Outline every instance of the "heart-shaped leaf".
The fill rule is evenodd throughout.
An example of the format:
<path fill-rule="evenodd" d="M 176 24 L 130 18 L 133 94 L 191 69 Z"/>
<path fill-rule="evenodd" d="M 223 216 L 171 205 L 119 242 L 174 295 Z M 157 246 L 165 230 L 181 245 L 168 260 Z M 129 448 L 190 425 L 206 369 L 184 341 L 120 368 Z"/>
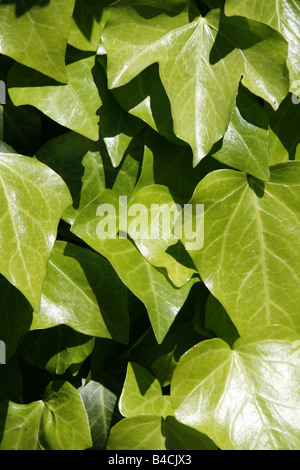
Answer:
<path fill-rule="evenodd" d="M 152 63 L 158 62 L 161 79 L 171 103 L 175 134 L 181 139 L 189 143 L 193 149 L 195 166 L 210 151 L 214 143 L 223 137 L 229 123 L 240 80 L 249 90 L 263 98 L 276 108 L 286 95 L 289 88 L 288 72 L 286 66 L 287 45 L 280 35 L 269 27 L 260 23 L 240 17 L 227 18 L 219 9 L 213 10 L 204 18 L 200 17 L 190 20 L 188 6 L 183 10 L 181 5 L 173 8 L 172 14 L 161 5 L 141 6 L 139 2 L 123 0 L 109 6 L 108 19 L 102 35 L 103 44 L 108 56 L 108 86 L 113 88 L 126 84 Z"/>
<path fill-rule="evenodd" d="M 25 156 L 0 153 L 0 195 L 1 211 L 0 242 L 0 271 L 6 278 L 22 292 L 36 310 L 39 311 L 42 286 L 46 272 L 47 262 L 53 248 L 57 232 L 58 223 L 64 210 L 73 202 L 67 187 L 61 178 L 48 167 L 34 159 Z"/>
<path fill-rule="evenodd" d="M 179 421 L 209 435 L 222 450 L 295 450 L 299 448 L 300 438 L 299 424 L 300 412 L 299 406 L 300 382 L 300 357 L 299 352 L 300 336 L 288 328 L 272 326 L 274 327 L 256 328 L 246 336 L 237 340 L 232 349 L 223 341 L 217 338 L 199 343 L 182 357 L 174 374 L 171 386 L 171 398 L 176 417 Z"/>
<path fill-rule="evenodd" d="M 205 284 L 224 307 L 240 334 L 257 325 L 281 324 L 295 329 L 300 332 L 300 262 L 297 254 L 300 249 L 300 166 L 299 162 L 288 162 L 272 167 L 270 180 L 265 183 L 233 170 L 222 170 L 211 173 L 199 183 L 191 202 L 204 204 L 205 210 L 204 218 L 205 224 L 204 247 L 198 251 L 191 251 L 190 254 Z"/>

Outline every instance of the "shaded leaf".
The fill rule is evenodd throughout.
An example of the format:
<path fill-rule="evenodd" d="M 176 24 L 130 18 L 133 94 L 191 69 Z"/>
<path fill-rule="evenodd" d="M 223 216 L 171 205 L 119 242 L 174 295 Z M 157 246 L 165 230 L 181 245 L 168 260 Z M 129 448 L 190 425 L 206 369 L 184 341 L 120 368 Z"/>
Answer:
<path fill-rule="evenodd" d="M 123 419 L 112 428 L 108 441 L 107 450 L 152 450 L 156 451 L 161 450 L 217 450 L 216 446 L 209 438 L 189 427 L 185 426 L 178 422 L 172 417 L 167 417 L 166 420 L 158 416 L 138 416 L 136 417 Z"/>
<path fill-rule="evenodd" d="M 112 264 L 118 275 L 129 289 L 143 302 L 147 309 L 158 342 L 162 341 L 186 299 L 190 290 L 196 279 L 192 279 L 181 288 L 175 288 L 162 273 L 150 265 L 128 238 L 119 238 L 117 235 L 117 229 L 119 213 L 119 200 L 113 193 L 106 190 L 106 192 L 89 204 L 85 210 L 77 217 L 72 227 L 72 232 L 87 243 L 95 250 L 104 256 Z M 98 237 L 98 224 L 102 218 L 97 215 L 98 208 L 103 204 L 109 204 L 111 208 L 115 208 L 115 213 L 111 215 L 110 219 L 112 222 L 111 231 L 107 233 L 107 238 Z"/>
<path fill-rule="evenodd" d="M 223 139 L 221 148 L 216 153 L 212 152 L 213 157 L 233 168 L 241 170 L 258 178 L 264 181 L 268 180 L 270 176 L 269 167 L 268 115 L 264 109 L 258 102 L 256 98 L 244 87 L 240 87 L 235 106 L 232 112 L 229 125 Z"/>
<path fill-rule="evenodd" d="M 94 344 L 94 339 L 88 336 L 78 333 L 63 325 L 57 327 L 33 331 L 26 335 L 25 339 L 22 343 L 21 348 L 21 355 L 27 362 L 40 368 L 44 368 L 53 375 L 63 375 L 70 366 L 82 363 L 92 352 Z"/>
<path fill-rule="evenodd" d="M 57 241 L 51 254 L 43 287 L 40 312 L 35 312 L 31 329 L 49 328 L 57 325 L 64 324 L 83 334 L 101 337 L 112 338 L 127 344 L 129 331 L 129 321 L 127 307 L 127 290 L 107 261 L 99 255 L 88 249 L 77 246 L 73 244 Z"/>
<path fill-rule="evenodd" d="M 265 2 L 248 0 L 241 2 L 237 0 L 226 0 L 225 11 L 226 15 L 239 15 L 247 17 L 266 24 L 279 31 L 288 43 L 288 59 L 287 61 L 291 76 L 291 91 L 295 91 L 294 89 L 293 82 L 300 78 L 300 46 L 299 3 L 294 0 L 268 0 Z"/>
<path fill-rule="evenodd" d="M 300 106 L 293 103 L 291 94 L 288 94 L 284 101 L 281 104 L 277 111 L 274 111 L 269 105 L 265 105 L 269 118 L 269 147 L 270 165 L 274 165 L 285 161 L 297 159 L 299 160 L 300 156 L 300 137 L 299 133 L 300 123 Z"/>
<path fill-rule="evenodd" d="M 89 56 L 75 61 L 71 61 L 67 66 L 69 80 L 67 84 L 59 84 L 35 71 L 18 64 L 13 65 L 9 71 L 8 80 L 8 89 L 11 100 L 16 106 L 25 105 L 31 105 L 37 108 L 50 118 L 61 125 L 82 135 L 92 140 L 97 141 L 99 137 L 98 117 L 97 112 L 101 104 L 97 86 L 97 66 L 94 56 Z"/>
<path fill-rule="evenodd" d="M 94 381 L 90 381 L 78 390 L 84 403 L 84 405 L 88 415 L 90 428 L 93 442 L 93 450 L 104 450 L 105 448 L 108 436 L 113 420 L 113 416 L 117 400 L 116 395 L 99 383 Z"/>
<path fill-rule="evenodd" d="M 107 6 L 113 1 L 111 0 L 105 0 L 100 2 L 97 0 L 76 0 L 68 42 L 70 44 L 78 49 L 96 52 L 99 44 L 102 30 L 105 23 L 105 14 Z"/>

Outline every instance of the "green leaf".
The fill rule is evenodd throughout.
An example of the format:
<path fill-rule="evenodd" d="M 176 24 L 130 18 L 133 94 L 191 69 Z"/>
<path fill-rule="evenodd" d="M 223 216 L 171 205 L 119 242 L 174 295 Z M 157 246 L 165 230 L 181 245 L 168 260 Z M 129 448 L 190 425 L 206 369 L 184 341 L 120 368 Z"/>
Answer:
<path fill-rule="evenodd" d="M 205 312 L 205 327 L 209 330 L 214 332 L 216 336 L 222 339 L 227 342 L 230 346 L 240 337 L 234 325 L 230 319 L 227 313 L 223 307 L 217 299 L 211 294 L 209 294 L 206 305 Z"/>
<path fill-rule="evenodd" d="M 181 287 L 187 283 L 196 272 L 195 269 L 185 266 L 176 260 L 167 250 L 180 242 L 174 236 L 173 231 L 177 220 L 182 211 L 181 206 L 176 204 L 170 192 L 168 187 L 160 185 L 150 185 L 141 189 L 133 196 L 128 207 L 128 212 L 126 220 L 126 226 L 124 229 L 121 221 L 120 228 L 128 233 L 143 256 L 154 266 L 160 268 L 165 268 L 172 283 L 177 287 Z M 137 214 L 135 212 L 141 205 L 146 209 Z M 153 209 L 153 205 L 157 205 L 158 209 Z M 144 227 L 141 221 L 147 221 Z"/>
<path fill-rule="evenodd" d="M 41 3 L 35 4 L 30 0 L 25 0 L 21 2 L 1 2 L 0 9 L 0 52 L 12 58 L 28 67 L 35 69 L 44 74 L 60 82 L 68 82 L 68 75 L 65 66 L 65 55 L 75 0 L 65 0 L 63 3 L 59 0 L 51 0 Z"/>
<path fill-rule="evenodd" d="M 258 178 L 264 181 L 268 180 L 270 176 L 269 167 L 268 115 L 264 109 L 258 102 L 256 98 L 245 88 L 241 87 L 237 96 L 236 104 L 232 112 L 229 125 L 222 142 L 222 147 L 216 152 L 212 154 L 213 157 L 231 167 L 241 170 Z"/>
<path fill-rule="evenodd" d="M 17 289 L 4 277 L 0 275 L 0 330 L 1 332 L 0 339 L 5 342 L 6 348 L 6 355 L 7 359 L 13 356 L 20 340 L 30 329 L 33 309 L 22 293 Z"/>
<path fill-rule="evenodd" d="M 49 328 L 58 325 L 64 324 L 83 334 L 100 337 L 112 338 L 123 343 L 128 343 L 129 323 L 127 304 L 127 289 L 120 280 L 111 266 L 104 258 L 88 249 L 77 246 L 71 243 L 57 241 L 51 254 L 43 287 L 40 311 L 34 313 L 31 329 Z"/>
<path fill-rule="evenodd" d="M 156 451 L 161 450 L 218 450 L 211 440 L 202 434 L 190 428 L 179 423 L 171 416 L 164 419 L 159 416 L 138 416 L 136 417 L 123 419 L 112 428 L 108 441 L 107 450 L 152 450 Z"/>
<path fill-rule="evenodd" d="M 159 63 L 160 77 L 170 100 L 175 134 L 181 139 L 189 143 L 193 149 L 195 166 L 210 151 L 214 143 L 223 137 L 229 123 L 240 80 L 253 93 L 263 98 L 276 108 L 286 95 L 289 88 L 288 72 L 285 65 L 287 50 L 287 44 L 278 33 L 263 24 L 238 17 L 226 18 L 219 9 L 213 10 L 204 18 L 200 17 L 190 22 L 188 9 L 174 8 L 171 16 L 169 11 L 160 6 L 152 7 L 150 18 L 147 8 L 140 7 L 139 2 L 133 4 L 127 0 L 122 0 L 110 6 L 106 25 L 103 32 L 102 39 L 108 58 L 108 80 L 109 88 L 119 87 L 129 82 L 148 66 L 156 62 Z"/>
<path fill-rule="evenodd" d="M 173 411 L 170 402 L 169 396 L 163 395 L 160 384 L 157 379 L 143 367 L 135 363 L 129 363 L 127 369 L 127 373 L 125 382 L 119 402 L 119 409 L 122 415 L 128 418 L 143 415 L 156 415 L 166 417 L 173 414 Z"/>
<path fill-rule="evenodd" d="M 284 327 L 274 326 L 255 329 L 246 336 L 236 341 L 232 349 L 221 339 L 213 339 L 200 343 L 182 357 L 173 377 L 171 388 L 171 398 L 176 418 L 181 422 L 211 437 L 221 450 L 296 450 L 299 446 L 300 435 L 299 430 L 299 394 L 300 386 L 299 363 L 300 359 L 299 352 L 300 336 L 293 331 Z"/>
<path fill-rule="evenodd" d="M 40 147 L 42 135 L 42 125 L 40 113 L 37 109 L 27 106 L 16 107 L 8 104 L 5 104 L 3 111 L 4 111 L 3 116 L 4 121 L 3 125 L 4 129 L 4 138 L 6 142 L 14 147 L 16 152 L 30 156 L 34 155 L 35 151 Z"/>
<path fill-rule="evenodd" d="M 205 238 L 202 250 L 189 252 L 203 281 L 215 297 L 221 302 L 240 334 L 258 325 L 283 324 L 300 331 L 299 312 L 300 300 L 298 296 L 300 283 L 300 267 L 298 255 L 300 235 L 299 190 L 300 167 L 299 162 L 288 162 L 272 167 L 270 180 L 265 183 L 232 170 L 222 170 L 211 173 L 199 183 L 191 202 L 205 204 Z"/>
<path fill-rule="evenodd" d="M 59 84 L 35 71 L 18 64 L 13 65 L 10 70 L 8 77 L 8 89 L 11 100 L 16 106 L 25 105 L 31 105 L 37 108 L 47 116 L 61 125 L 82 135 L 92 140 L 97 141 L 99 137 L 99 128 L 98 123 L 99 119 L 97 112 L 101 104 L 97 86 L 97 74 L 99 71 L 100 65 L 95 62 L 95 56 L 90 56 L 72 62 L 67 65 L 69 80 L 67 84 Z"/>
<path fill-rule="evenodd" d="M 143 122 L 125 111 L 118 103 L 112 93 L 107 89 L 107 78 L 103 70 L 103 72 L 99 74 L 99 93 L 102 101 L 102 105 L 99 111 L 100 121 L 99 126 L 100 134 L 104 141 L 111 160 L 114 167 L 118 167 L 128 147 L 134 136 L 140 132 L 144 126 Z"/>
<path fill-rule="evenodd" d="M 265 105 L 269 118 L 269 145 L 270 165 L 274 165 L 285 161 L 297 159 L 299 160 L 300 150 L 300 138 L 299 134 L 300 120 L 300 106 L 295 104 L 292 99 L 292 95 L 288 94 L 284 101 L 281 104 L 277 111 L 274 111 L 269 105 Z"/>
<path fill-rule="evenodd" d="M 226 15 L 240 15 L 266 24 L 279 31 L 288 43 L 288 58 L 287 63 L 290 71 L 291 79 L 291 91 L 294 91 L 293 82 L 300 79 L 300 36 L 299 13 L 299 2 L 292 0 L 268 0 L 263 2 L 259 1 L 246 0 L 242 2 L 238 0 L 226 0 L 225 11 Z"/>
<path fill-rule="evenodd" d="M 72 202 L 69 191 L 60 177 L 45 165 L 29 157 L 13 154 L 4 154 L 0 153 L 0 201 L 2 209 L 1 215 L 2 221 L 0 228 L 0 254 L 1 264 L 0 271 L 6 278 L 22 292 L 36 310 L 39 310 L 42 286 L 46 272 L 46 265 L 54 244 L 57 232 L 57 227 L 62 213 Z"/>
<path fill-rule="evenodd" d="M 146 123 L 153 129 L 170 141 L 177 144 L 183 144 L 183 142 L 175 136 L 173 128 L 173 122 L 170 104 L 168 97 L 160 79 L 158 65 L 154 64 L 144 70 L 127 84 L 111 90 L 113 94 L 124 110 L 137 117 Z"/>
<path fill-rule="evenodd" d="M 155 376 L 158 380 L 162 387 L 166 387 L 166 386 L 170 385 L 172 377 L 177 365 L 177 361 L 175 359 L 174 355 L 174 351 L 161 356 L 150 366 Z"/>
<path fill-rule="evenodd" d="M 75 5 L 68 42 L 69 44 L 78 49 L 96 52 L 98 47 L 103 27 L 105 23 L 105 15 L 107 6 L 113 1 L 111 0 L 103 0 L 100 2 L 97 0 L 77 0 Z"/>
<path fill-rule="evenodd" d="M 94 345 L 94 338 L 78 333 L 63 325 L 57 327 L 35 331 L 31 331 L 25 338 L 21 345 L 20 351 L 22 356 L 28 363 L 40 368 L 45 369 L 52 375 L 63 375 L 70 366 L 82 363 L 92 352 Z"/>
<path fill-rule="evenodd" d="M 11 450 L 83 450 L 88 448 L 92 445 L 87 415 L 81 397 L 75 388 L 68 382 L 55 381 L 50 383 L 46 389 L 44 399 L 26 405 L 5 401 L 0 403 L 0 418 L 5 424 L 0 445 L 0 449 Z"/>
<path fill-rule="evenodd" d="M 113 416 L 117 400 L 116 395 L 99 383 L 92 380 L 78 389 L 88 415 L 89 423 L 93 444 L 93 450 L 104 450 L 105 448 L 110 429 L 113 422 Z"/>
<path fill-rule="evenodd" d="M 112 214 L 110 219 L 114 227 L 116 218 L 118 226 L 119 208 L 119 201 L 112 191 L 106 190 L 101 196 L 90 203 L 81 213 L 76 219 L 72 227 L 72 232 L 105 257 L 112 264 L 118 275 L 129 289 L 143 302 L 147 309 L 150 320 L 158 342 L 162 341 L 186 299 L 192 286 L 197 280 L 193 278 L 181 288 L 175 288 L 162 273 L 151 265 L 139 252 L 132 242 L 127 238 L 118 238 L 116 225 L 104 240 L 97 235 L 98 229 L 98 224 L 102 220 L 97 214 L 98 208 L 103 204 L 108 204 L 115 209 L 115 214 Z"/>
<path fill-rule="evenodd" d="M 73 206 L 68 207 L 64 212 L 62 216 L 63 220 L 71 224 L 75 221 L 76 216 L 96 197 L 100 195 L 105 188 L 106 181 L 104 167 L 108 163 L 104 156 L 104 146 L 99 142 L 94 142 L 80 135 L 73 132 L 69 132 L 47 142 L 36 154 L 36 158 L 51 168 L 61 176 L 67 184 L 73 199 Z"/>

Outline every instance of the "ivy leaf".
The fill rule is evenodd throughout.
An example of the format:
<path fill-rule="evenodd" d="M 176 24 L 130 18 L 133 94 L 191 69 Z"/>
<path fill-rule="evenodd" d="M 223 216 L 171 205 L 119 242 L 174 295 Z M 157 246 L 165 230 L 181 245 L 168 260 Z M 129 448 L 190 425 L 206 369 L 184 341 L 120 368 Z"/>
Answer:
<path fill-rule="evenodd" d="M 156 415 L 166 417 L 174 414 L 171 406 L 169 396 L 162 395 L 162 390 L 160 384 L 157 379 L 143 367 L 138 364 L 132 363 L 128 363 L 126 378 L 119 403 L 119 409 L 121 414 L 125 417 L 132 417 L 142 415 Z"/>
<path fill-rule="evenodd" d="M 300 215 L 299 211 L 300 193 L 299 188 L 300 162 L 287 162 L 272 167 L 270 180 L 264 183 L 251 177 L 249 182 L 245 174 L 231 170 L 222 170 L 211 173 L 199 183 L 191 202 L 205 204 L 205 228 L 204 245 L 201 251 L 189 252 L 203 281 L 215 297 L 221 302 L 240 334 L 256 326 L 259 321 L 260 326 L 274 324 L 289 326 L 300 332 L 299 312 L 300 300 L 300 267 L 298 253 L 300 249 Z"/>
<path fill-rule="evenodd" d="M 107 6 L 113 1 L 111 0 L 103 0 L 100 2 L 97 0 L 76 0 L 68 42 L 71 45 L 77 49 L 96 52 L 98 47 L 103 27 L 105 23 L 105 15 Z"/>
<path fill-rule="evenodd" d="M 28 363 L 40 368 L 45 369 L 52 375 L 63 375 L 70 366 L 82 363 L 92 352 L 94 345 L 94 338 L 81 334 L 63 325 L 52 328 L 31 331 L 25 338 L 20 347 L 21 355 Z"/>
<path fill-rule="evenodd" d="M 230 346 L 240 337 L 234 325 L 230 319 L 227 313 L 223 307 L 217 299 L 211 294 L 209 294 L 206 304 L 205 313 L 205 327 L 209 330 L 214 332 L 216 336 L 222 339 L 227 342 Z"/>
<path fill-rule="evenodd" d="M 35 151 L 40 147 L 42 135 L 42 126 L 41 117 L 39 111 L 33 107 L 25 106 L 16 107 L 12 105 L 6 104 L 3 110 L 3 132 L 5 141 L 13 146 L 14 146 L 16 152 L 30 156 L 34 155 Z"/>
<path fill-rule="evenodd" d="M 291 91 L 295 91 L 292 83 L 300 78 L 300 44 L 299 3 L 293 0 L 271 0 L 264 2 L 248 0 L 241 2 L 238 0 L 227 0 L 225 6 L 225 12 L 227 16 L 236 15 L 240 15 L 267 24 L 282 34 L 282 35 L 288 43 L 288 58 L 287 63 L 290 71 L 291 79 Z"/>
<path fill-rule="evenodd" d="M 98 86 L 102 104 L 98 114 L 100 118 L 99 126 L 100 134 L 104 141 L 111 160 L 114 167 L 118 167 L 128 147 L 134 136 L 142 130 L 144 126 L 143 122 L 124 110 L 117 101 L 112 93 L 107 89 L 107 78 L 103 70 L 99 74 L 99 84 Z"/>
<path fill-rule="evenodd" d="M 108 13 L 108 19 L 101 38 L 108 57 L 108 82 L 109 88 L 119 87 L 129 82 L 147 67 L 155 62 L 159 63 L 160 77 L 170 100 L 175 134 L 181 139 L 189 143 L 193 150 L 195 166 L 210 151 L 214 143 L 222 137 L 227 129 L 240 81 L 252 92 L 263 98 L 276 108 L 286 95 L 289 88 L 288 72 L 286 68 L 287 45 L 279 34 L 266 25 L 239 17 L 228 18 L 218 9 L 210 11 L 205 18 L 199 17 L 190 22 L 188 8 L 174 8 L 172 13 L 159 6 L 152 7 L 150 16 L 146 6 L 144 10 L 139 3 L 122 0 L 110 6 Z"/>
<path fill-rule="evenodd" d="M 74 132 L 69 132 L 53 139 L 52 139 L 42 146 L 36 154 L 36 158 L 51 168 L 63 178 L 69 189 L 73 199 L 73 206 L 68 207 L 64 212 L 62 216 L 63 220 L 70 224 L 72 224 L 79 213 L 85 207 L 96 197 L 100 195 L 105 189 L 106 181 L 106 177 L 104 168 L 107 162 L 104 157 L 104 146 L 99 142 L 94 142 Z"/>
<path fill-rule="evenodd" d="M 1 208 L 0 245 L 1 273 L 15 286 L 20 290 L 36 310 L 39 311 L 42 286 L 45 277 L 47 262 L 54 245 L 59 221 L 63 212 L 72 202 L 69 191 L 62 179 L 48 167 L 34 159 L 21 155 L 0 153 L 0 198 Z"/>
<path fill-rule="evenodd" d="M 216 446 L 209 438 L 193 429 L 178 422 L 174 417 L 170 416 L 165 419 L 159 416 L 145 416 L 141 415 L 135 417 L 123 419 L 112 428 L 110 434 L 107 446 L 107 450 L 164 450 L 217 450 Z"/>
<path fill-rule="evenodd" d="M 83 334 L 98 337 L 112 338 L 123 343 L 128 343 L 129 323 L 127 304 L 127 290 L 115 273 L 115 272 L 107 261 L 96 253 L 71 243 L 57 241 L 52 252 L 49 260 L 41 298 L 41 307 L 39 313 L 35 312 L 31 329 L 49 328 L 58 325 L 64 324 Z"/>
<path fill-rule="evenodd" d="M 8 80 L 8 89 L 11 100 L 16 106 L 25 105 L 30 105 L 36 107 L 47 116 L 61 125 L 82 135 L 96 142 L 99 138 L 99 128 L 98 123 L 99 119 L 97 112 L 101 104 L 97 86 L 97 67 L 99 72 L 100 65 L 95 62 L 95 56 L 90 56 L 73 61 L 67 65 L 69 80 L 67 84 L 59 84 L 42 75 L 35 71 L 18 64 L 13 65 L 9 71 Z"/>
<path fill-rule="evenodd" d="M 11 450 L 84 450 L 92 445 L 87 415 L 81 398 L 77 390 L 69 382 L 55 381 L 49 384 L 45 391 L 45 395 L 43 400 L 33 402 L 25 405 L 6 401 L 0 402 L 0 414 L 1 422 L 5 424 L 0 449 Z M 76 420 L 76 426 L 73 425 Z"/>
<path fill-rule="evenodd" d="M 256 98 L 245 87 L 240 87 L 235 106 L 232 112 L 229 125 L 223 139 L 221 148 L 212 154 L 213 157 L 231 167 L 241 170 L 258 178 L 264 181 L 268 180 L 270 176 L 269 169 L 269 152 L 268 115 L 262 106 L 258 103 Z"/>
<path fill-rule="evenodd" d="M 84 405 L 88 415 L 89 422 L 93 443 L 93 450 L 105 450 L 108 435 L 113 422 L 113 417 L 117 400 L 117 396 L 101 384 L 92 380 L 86 384 L 79 388 L 78 390 L 84 403 Z"/>
<path fill-rule="evenodd" d="M 142 256 L 133 243 L 127 238 L 118 238 L 117 231 L 119 212 L 119 200 L 112 191 L 106 190 L 101 196 L 90 203 L 80 214 L 76 219 L 72 227 L 72 232 L 87 243 L 96 251 L 103 255 L 112 264 L 118 275 L 129 289 L 143 302 L 147 309 L 150 320 L 158 342 L 162 342 L 171 325 L 186 299 L 192 286 L 198 280 L 193 278 L 181 288 L 175 288 L 168 280 L 165 275 L 155 268 Z M 104 239 L 98 236 L 98 224 L 101 219 L 97 214 L 98 208 L 104 204 L 108 204 L 115 209 L 115 214 L 112 214 L 112 223 L 111 232 L 107 232 L 107 238 Z M 115 227 L 116 220 L 115 215 L 117 216 L 117 222 Z"/>
<path fill-rule="evenodd" d="M 300 122 L 300 106 L 294 104 L 291 93 L 290 95 L 289 93 L 276 112 L 269 105 L 265 104 L 266 110 L 269 117 L 269 147 L 270 165 L 274 165 L 289 160 L 300 159 L 300 138 L 299 134 Z"/>
<path fill-rule="evenodd" d="M 154 266 L 160 268 L 165 268 L 170 279 L 176 287 L 181 287 L 188 282 L 196 271 L 192 268 L 178 262 L 172 255 L 168 253 L 168 249 L 178 243 L 178 239 L 174 238 L 173 231 L 175 225 L 181 211 L 181 207 L 176 205 L 168 187 L 160 185 L 149 185 L 139 190 L 132 198 L 128 207 L 128 214 L 131 215 L 131 208 L 144 206 L 145 210 L 139 216 L 136 214 L 127 217 L 127 230 L 129 235 L 134 241 L 141 254 Z M 135 227 L 142 220 L 148 219 L 152 222 L 142 227 Z M 160 207 L 155 214 L 154 204 Z M 120 226 L 122 228 L 122 221 Z"/>
<path fill-rule="evenodd" d="M 114 96 L 123 109 L 129 113 L 139 118 L 149 125 L 153 129 L 170 141 L 176 144 L 183 144 L 183 142 L 175 136 L 173 128 L 173 122 L 169 99 L 159 77 L 159 70 L 157 64 L 154 64 L 147 68 L 127 84 L 111 90 Z"/>
<path fill-rule="evenodd" d="M 235 342 L 232 349 L 222 340 L 218 338 L 199 343 L 182 357 L 174 374 L 171 386 L 171 398 L 176 418 L 181 422 L 211 437 L 221 450 L 295 450 L 299 448 L 300 435 L 299 430 L 299 386 L 300 382 L 299 367 L 300 358 L 299 353 L 300 336 L 288 328 L 272 326 L 263 328 L 259 327 Z"/>
<path fill-rule="evenodd" d="M 68 80 L 68 75 L 65 66 L 65 55 L 75 0 L 65 0 L 63 3 L 59 0 L 51 0 L 36 4 L 29 0 L 25 0 L 21 2 L 1 2 L 0 9 L 0 53 L 4 54 L 27 66 L 32 68 L 60 82 L 66 83 Z"/>

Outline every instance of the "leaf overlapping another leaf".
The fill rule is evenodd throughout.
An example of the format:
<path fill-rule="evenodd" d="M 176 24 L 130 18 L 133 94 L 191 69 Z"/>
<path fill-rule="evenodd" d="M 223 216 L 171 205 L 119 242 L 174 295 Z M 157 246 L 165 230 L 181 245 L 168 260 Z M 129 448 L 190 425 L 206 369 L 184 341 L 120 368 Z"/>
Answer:
<path fill-rule="evenodd" d="M 48 167 L 34 159 L 24 156 L 12 154 L 0 154 L 0 199 L 1 203 L 0 252 L 1 261 L 0 270 L 5 277 L 22 292 L 36 310 L 39 310 L 42 286 L 46 271 L 46 266 L 56 238 L 58 224 L 63 212 L 72 202 L 69 190 L 61 178 Z"/>
<path fill-rule="evenodd" d="M 300 169 L 299 162 L 288 162 L 272 167 L 270 180 L 265 183 L 252 178 L 248 179 L 245 174 L 231 170 L 222 170 L 211 173 L 199 183 L 191 200 L 195 203 L 200 200 L 205 206 L 205 241 L 202 251 L 189 252 L 202 279 L 210 290 L 223 305 L 240 333 L 244 333 L 257 325 L 281 324 L 300 331 L 299 293 L 300 287 L 299 242 L 300 238 L 299 187 Z"/>
<path fill-rule="evenodd" d="M 158 62 L 161 79 L 171 103 L 175 134 L 181 139 L 189 143 L 193 149 L 195 166 L 210 151 L 214 143 L 222 137 L 227 129 L 237 93 L 240 80 L 251 91 L 264 99 L 276 109 L 289 90 L 289 79 L 286 64 L 287 45 L 280 35 L 269 27 L 257 22 L 238 17 L 228 18 L 219 9 L 213 10 L 204 18 L 200 17 L 190 20 L 188 8 L 182 9 L 177 8 L 177 14 L 173 15 L 161 5 L 152 6 L 150 19 L 147 15 L 147 10 L 139 9 L 139 3 L 123 0 L 109 7 L 107 22 L 102 35 L 103 44 L 108 56 L 108 85 L 112 88 L 126 84 L 152 63 Z"/>

